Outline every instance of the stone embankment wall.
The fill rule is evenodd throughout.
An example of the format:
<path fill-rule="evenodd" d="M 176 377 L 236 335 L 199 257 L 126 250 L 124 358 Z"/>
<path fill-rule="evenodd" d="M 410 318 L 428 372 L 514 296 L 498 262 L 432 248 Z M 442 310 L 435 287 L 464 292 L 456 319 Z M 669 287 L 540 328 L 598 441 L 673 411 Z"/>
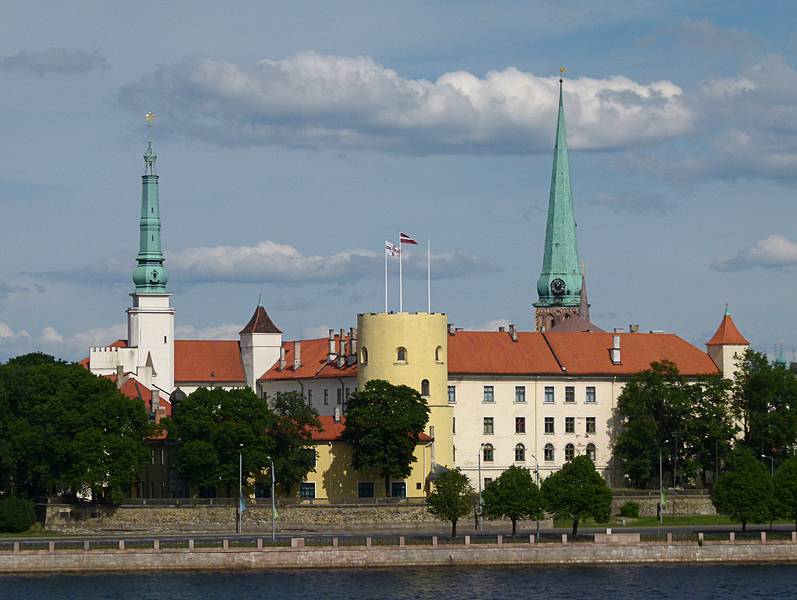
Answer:
<path fill-rule="evenodd" d="M 511 544 L 371 546 L 343 547 L 306 547 L 296 539 L 291 548 L 234 549 L 150 549 L 31 551 L 0 552 L 0 573 L 21 573 L 85 571 L 192 570 L 305 568 L 383 567 L 425 567 L 439 565 L 555 565 L 641 563 L 767 562 L 797 562 L 797 543 L 750 543 L 710 542 L 700 545 L 695 542 L 670 543 L 592 544 L 588 543 L 566 544 Z"/>
<path fill-rule="evenodd" d="M 664 515 L 717 515 L 708 492 L 703 493 L 667 493 Z M 620 507 L 626 502 L 633 501 L 640 505 L 640 516 L 657 516 L 657 505 L 661 499 L 657 490 L 646 493 L 616 493 L 613 499 L 612 508 L 613 514 L 619 514 Z"/>

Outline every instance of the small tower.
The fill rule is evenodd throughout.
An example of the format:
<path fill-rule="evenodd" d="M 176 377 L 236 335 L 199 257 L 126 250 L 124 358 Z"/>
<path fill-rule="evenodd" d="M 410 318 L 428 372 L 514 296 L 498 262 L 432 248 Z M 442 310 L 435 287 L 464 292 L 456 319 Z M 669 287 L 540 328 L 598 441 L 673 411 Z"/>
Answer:
<path fill-rule="evenodd" d="M 150 139 L 144 156 L 145 172 L 142 178 L 142 192 L 140 224 L 140 248 L 136 259 L 138 264 L 133 273 L 135 292 L 131 295 L 134 305 L 127 310 L 128 320 L 128 347 L 138 348 L 138 365 L 143 366 L 143 359 L 149 357 L 150 365 L 158 375 L 156 386 L 168 393 L 174 389 L 174 310 L 170 305 L 171 294 L 167 293 L 166 284 L 169 278 L 164 265 L 161 241 L 161 227 L 158 186 L 158 176 L 155 171 L 156 156 Z M 155 115 L 148 112 L 145 118 L 150 128 Z"/>
<path fill-rule="evenodd" d="M 721 322 L 715 333 L 707 343 L 707 352 L 724 378 L 733 380 L 738 370 L 738 363 L 749 346 L 749 342 L 740 333 L 731 316 L 726 305 L 725 313 Z"/>
<path fill-rule="evenodd" d="M 274 324 L 259 300 L 256 309 L 247 325 L 239 333 L 241 355 L 248 386 L 256 391 L 257 379 L 279 360 L 282 343 L 282 333 Z"/>
<path fill-rule="evenodd" d="M 576 224 L 574 216 L 563 101 L 563 80 L 560 76 L 559 103 L 555 147 L 548 210 L 546 234 L 542 270 L 537 282 L 538 300 L 535 304 L 535 323 L 537 331 L 544 331 L 551 328 L 554 324 L 572 315 L 577 315 L 584 311 L 581 295 L 583 277 L 581 272 L 576 237 Z"/>

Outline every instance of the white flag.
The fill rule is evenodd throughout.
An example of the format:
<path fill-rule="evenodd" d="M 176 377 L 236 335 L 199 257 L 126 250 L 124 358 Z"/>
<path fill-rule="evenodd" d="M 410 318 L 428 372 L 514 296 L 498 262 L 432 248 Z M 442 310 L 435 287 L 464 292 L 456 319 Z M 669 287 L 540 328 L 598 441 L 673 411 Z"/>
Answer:
<path fill-rule="evenodd" d="M 401 247 L 385 240 L 385 251 L 386 255 L 394 257 L 399 256 L 401 252 Z"/>

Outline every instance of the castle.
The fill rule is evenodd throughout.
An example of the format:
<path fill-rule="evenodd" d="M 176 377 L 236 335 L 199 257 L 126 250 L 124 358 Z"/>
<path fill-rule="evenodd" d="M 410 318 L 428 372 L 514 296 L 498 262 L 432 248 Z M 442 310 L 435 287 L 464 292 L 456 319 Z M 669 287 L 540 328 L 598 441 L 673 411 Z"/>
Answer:
<path fill-rule="evenodd" d="M 174 318 L 161 244 L 158 181 L 151 141 L 144 156 L 139 247 L 131 307 L 127 309 L 128 337 L 105 347 L 93 347 L 84 363 L 94 373 L 113 377 L 122 390 L 145 400 L 156 420 L 198 387 L 251 388 L 266 402 L 279 392 L 297 391 L 320 413 L 323 430 L 314 433 L 316 467 L 298 489 L 302 498 L 333 502 L 385 495 L 377 475 L 351 472 L 348 450 L 340 440 L 349 395 L 375 377 L 416 388 L 432 409 L 427 429 L 417 447 L 414 471 L 406 480 L 391 482 L 391 496 L 424 496 L 438 468 L 457 466 L 481 487 L 511 465 L 527 466 L 543 477 L 579 454 L 588 454 L 611 485 L 623 484 L 611 453 L 617 399 L 628 379 L 655 361 L 670 360 L 688 379 L 716 373 L 733 378 L 736 360 L 749 345 L 727 312 L 703 351 L 673 333 L 641 332 L 637 326 L 607 333 L 591 323 L 584 274 L 580 269 L 569 167 L 562 84 L 560 80 L 558 117 L 542 269 L 538 279 L 533 331 L 521 331 L 514 325 L 494 331 L 465 331 L 454 327 L 443 313 L 374 312 L 357 315 L 357 326 L 330 332 L 324 339 L 286 340 L 263 306 L 258 305 L 236 340 L 174 340 Z M 161 473 L 139 483 L 137 493 L 142 496 L 173 497 L 185 492 L 166 474 L 169 457 L 153 453 L 153 465 L 161 466 Z"/>

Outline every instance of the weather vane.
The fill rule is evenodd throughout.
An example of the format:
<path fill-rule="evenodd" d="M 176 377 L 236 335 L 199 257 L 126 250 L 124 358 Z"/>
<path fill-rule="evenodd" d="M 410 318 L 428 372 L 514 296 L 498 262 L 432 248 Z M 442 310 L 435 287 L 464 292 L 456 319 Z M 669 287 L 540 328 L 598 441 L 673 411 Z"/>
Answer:
<path fill-rule="evenodd" d="M 157 116 L 151 111 L 146 113 L 144 118 L 147 123 L 148 131 L 148 146 L 144 156 L 146 168 L 145 169 L 145 174 L 153 175 L 155 174 L 154 165 L 156 158 L 157 158 L 152 148 L 151 131 L 152 123 Z"/>
<path fill-rule="evenodd" d="M 563 80 L 563 75 L 566 71 L 567 70 L 566 67 L 562 66 L 561 65 L 559 69 L 560 73 L 560 82 L 564 81 Z"/>

